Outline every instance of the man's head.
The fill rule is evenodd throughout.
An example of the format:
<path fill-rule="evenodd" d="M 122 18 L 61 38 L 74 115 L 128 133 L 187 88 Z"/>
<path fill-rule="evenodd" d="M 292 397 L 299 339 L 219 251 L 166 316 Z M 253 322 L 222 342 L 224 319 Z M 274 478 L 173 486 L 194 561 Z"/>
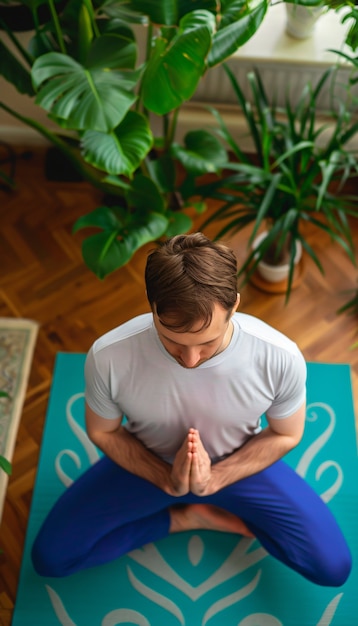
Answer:
<path fill-rule="evenodd" d="M 191 332 L 195 326 L 197 332 L 210 326 L 215 305 L 217 304 L 225 310 L 229 319 L 233 310 L 237 305 L 237 262 L 234 253 L 224 245 L 210 240 L 200 232 L 188 235 L 179 235 L 169 239 L 148 256 L 145 277 L 148 299 L 152 309 L 164 327 L 175 332 Z"/>

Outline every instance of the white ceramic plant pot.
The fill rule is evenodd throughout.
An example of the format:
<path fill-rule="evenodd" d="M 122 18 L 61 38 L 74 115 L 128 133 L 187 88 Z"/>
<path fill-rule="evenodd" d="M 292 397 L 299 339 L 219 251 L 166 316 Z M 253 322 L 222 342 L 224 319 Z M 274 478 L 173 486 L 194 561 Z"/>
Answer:
<path fill-rule="evenodd" d="M 287 279 L 289 272 L 289 264 L 285 264 L 276 266 L 270 265 L 264 262 L 265 261 L 260 261 L 257 266 L 257 270 L 262 278 L 266 281 L 272 283 L 276 283 L 281 281 Z M 296 241 L 296 253 L 294 261 L 295 265 L 298 264 L 302 256 L 302 245 L 300 241 Z M 266 236 L 267 232 L 265 231 L 256 237 L 253 243 L 253 249 L 255 249 L 259 244 Z"/>
<path fill-rule="evenodd" d="M 324 7 L 306 7 L 288 3 L 286 6 L 287 19 L 286 26 L 286 32 L 292 36 L 299 39 L 303 39 L 311 37 L 313 34 L 315 27 L 317 21 L 323 12 Z"/>

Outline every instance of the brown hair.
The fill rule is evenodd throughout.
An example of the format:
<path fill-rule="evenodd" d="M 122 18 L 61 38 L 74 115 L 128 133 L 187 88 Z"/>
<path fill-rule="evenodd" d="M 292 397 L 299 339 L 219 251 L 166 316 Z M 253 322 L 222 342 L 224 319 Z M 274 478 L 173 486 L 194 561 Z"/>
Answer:
<path fill-rule="evenodd" d="M 178 235 L 167 240 L 157 249 L 149 254 L 145 272 L 147 295 L 152 310 L 156 312 L 162 324 L 170 329 L 188 333 L 196 322 L 203 321 L 202 329 L 208 327 L 211 322 L 214 304 L 218 303 L 230 313 L 235 305 L 237 297 L 237 262 L 233 251 L 224 245 L 217 242 L 213 242 L 200 232 L 187 235 Z"/>

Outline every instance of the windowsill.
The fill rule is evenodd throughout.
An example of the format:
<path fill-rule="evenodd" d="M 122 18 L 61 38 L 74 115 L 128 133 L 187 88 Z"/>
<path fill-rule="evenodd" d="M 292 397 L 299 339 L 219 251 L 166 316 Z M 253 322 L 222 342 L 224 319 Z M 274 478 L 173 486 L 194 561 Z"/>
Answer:
<path fill-rule="evenodd" d="M 297 39 L 286 33 L 286 4 L 280 3 L 270 7 L 259 29 L 255 34 L 234 56 L 240 58 L 254 61 L 259 60 L 261 64 L 267 61 L 274 61 L 284 63 L 304 65 L 327 66 L 337 61 L 337 55 L 328 49 L 339 50 L 344 49 L 344 43 L 350 24 L 342 24 L 341 20 L 344 13 L 331 10 L 320 16 L 316 23 L 313 35 L 306 39 Z"/>

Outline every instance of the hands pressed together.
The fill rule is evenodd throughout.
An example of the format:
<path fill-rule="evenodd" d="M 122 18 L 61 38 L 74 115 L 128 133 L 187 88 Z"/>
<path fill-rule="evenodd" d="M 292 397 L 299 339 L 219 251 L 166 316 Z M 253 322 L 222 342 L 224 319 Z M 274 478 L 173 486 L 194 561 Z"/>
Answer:
<path fill-rule="evenodd" d="M 202 443 L 198 429 L 190 428 L 187 436 L 175 457 L 170 476 L 172 495 L 179 496 L 186 495 L 189 491 L 199 496 L 209 495 L 215 491 L 212 484 L 213 479 L 210 458 Z"/>

